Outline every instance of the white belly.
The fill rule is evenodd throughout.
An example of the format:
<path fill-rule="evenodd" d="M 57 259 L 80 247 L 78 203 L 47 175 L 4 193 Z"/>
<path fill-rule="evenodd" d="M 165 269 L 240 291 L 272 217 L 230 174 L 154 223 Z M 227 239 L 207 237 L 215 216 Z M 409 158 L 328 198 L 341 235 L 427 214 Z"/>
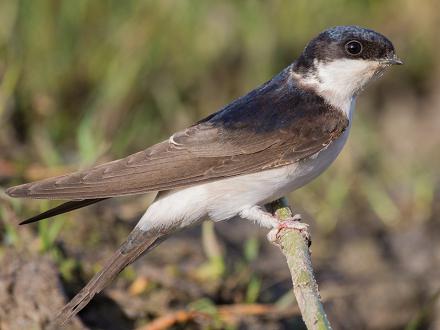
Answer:
<path fill-rule="evenodd" d="M 229 178 L 217 181 L 168 192 L 160 196 L 148 209 L 137 225 L 143 230 L 147 230 L 153 227 L 166 227 L 178 222 L 183 227 L 208 217 L 215 221 L 225 220 L 234 217 L 243 209 L 250 206 L 261 205 L 274 200 L 305 185 L 322 173 L 336 158 L 342 149 L 347 139 L 349 129 L 347 129 L 340 138 L 332 143 L 326 148 L 307 160 L 279 168 L 252 174 Z"/>
<path fill-rule="evenodd" d="M 326 149 L 307 160 L 283 167 L 253 174 L 226 179 L 208 184 L 210 193 L 213 198 L 208 206 L 208 216 L 214 220 L 222 220 L 233 217 L 245 207 L 256 205 L 263 205 L 279 198 L 303 186 L 311 181 L 324 171 L 336 158 L 342 149 L 349 133 L 345 131 L 343 135 Z"/>

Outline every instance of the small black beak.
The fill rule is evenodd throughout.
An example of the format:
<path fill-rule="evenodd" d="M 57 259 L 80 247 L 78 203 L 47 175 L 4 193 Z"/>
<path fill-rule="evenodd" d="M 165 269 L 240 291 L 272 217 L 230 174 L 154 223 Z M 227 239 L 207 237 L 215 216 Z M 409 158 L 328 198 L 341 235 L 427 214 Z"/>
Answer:
<path fill-rule="evenodd" d="M 401 59 L 397 57 L 398 56 L 394 54 L 392 57 L 386 58 L 383 61 L 384 64 L 393 65 L 403 65 L 404 63 Z"/>

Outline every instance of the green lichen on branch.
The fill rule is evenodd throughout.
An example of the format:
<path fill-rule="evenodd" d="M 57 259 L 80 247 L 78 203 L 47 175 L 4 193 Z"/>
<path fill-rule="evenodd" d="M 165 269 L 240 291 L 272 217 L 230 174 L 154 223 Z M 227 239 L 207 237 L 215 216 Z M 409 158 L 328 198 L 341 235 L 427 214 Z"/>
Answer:
<path fill-rule="evenodd" d="M 293 285 L 293 290 L 304 321 L 309 330 L 331 329 L 331 327 L 321 302 L 317 283 L 314 277 L 309 247 L 310 243 L 307 229 L 301 232 L 295 229 L 283 228 L 279 232 L 274 243 L 279 246 L 286 259 L 291 274 Z M 285 197 L 266 205 L 267 209 L 281 221 L 291 218 L 293 214 Z"/>

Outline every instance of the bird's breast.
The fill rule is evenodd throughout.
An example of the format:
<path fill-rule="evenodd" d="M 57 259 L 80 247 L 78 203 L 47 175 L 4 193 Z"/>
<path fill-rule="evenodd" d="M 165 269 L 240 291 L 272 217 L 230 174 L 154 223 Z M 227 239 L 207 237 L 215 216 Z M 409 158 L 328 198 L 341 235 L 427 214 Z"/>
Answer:
<path fill-rule="evenodd" d="M 324 171 L 336 158 L 341 151 L 348 137 L 348 128 L 339 138 L 330 144 L 324 149 L 310 157 L 293 164 L 278 168 L 241 176 L 234 177 L 213 182 L 206 184 L 205 188 L 210 197 L 209 216 L 214 220 L 223 220 L 235 216 L 239 211 L 245 207 L 255 205 L 262 205 L 281 197 L 303 186 L 311 181 Z"/>
<path fill-rule="evenodd" d="M 246 175 L 238 176 L 170 191 L 160 195 L 145 213 L 138 225 L 143 231 L 156 227 L 167 227 L 177 222 L 184 227 L 208 217 L 215 221 L 225 220 L 236 216 L 245 208 L 257 205 L 263 205 L 297 189 L 310 182 L 325 170 L 336 158 L 342 149 L 348 137 L 348 128 L 340 138 L 331 143 L 324 149 L 310 157 L 290 165 Z"/>

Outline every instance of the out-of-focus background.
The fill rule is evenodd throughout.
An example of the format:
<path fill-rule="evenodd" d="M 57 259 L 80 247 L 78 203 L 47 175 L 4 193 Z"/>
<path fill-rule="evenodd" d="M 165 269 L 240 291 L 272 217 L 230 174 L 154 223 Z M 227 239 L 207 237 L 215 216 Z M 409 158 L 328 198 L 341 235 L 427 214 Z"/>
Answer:
<path fill-rule="evenodd" d="M 367 1 L 167 1 L 4 1 L 0 2 L 0 329 L 43 329 L 62 304 L 85 284 L 131 229 L 154 196 L 145 196 L 117 199 L 33 225 L 18 227 L 18 221 L 57 204 L 49 201 L 13 200 L 2 192 L 6 187 L 63 173 L 121 157 L 160 141 L 271 78 L 299 55 L 307 41 L 328 26 L 354 24 L 374 29 L 390 37 L 405 65 L 391 68 L 380 81 L 372 83 L 359 98 L 349 143 L 335 164 L 312 184 L 288 196 L 294 207 L 311 224 L 313 260 L 327 311 L 335 329 L 440 329 L 440 76 L 440 8 L 437 0 Z M 304 329 L 293 298 L 288 270 L 280 251 L 265 240 L 266 231 L 242 220 L 218 224 L 207 223 L 176 235 L 122 273 L 112 286 L 92 302 L 69 327 L 73 329 Z"/>

